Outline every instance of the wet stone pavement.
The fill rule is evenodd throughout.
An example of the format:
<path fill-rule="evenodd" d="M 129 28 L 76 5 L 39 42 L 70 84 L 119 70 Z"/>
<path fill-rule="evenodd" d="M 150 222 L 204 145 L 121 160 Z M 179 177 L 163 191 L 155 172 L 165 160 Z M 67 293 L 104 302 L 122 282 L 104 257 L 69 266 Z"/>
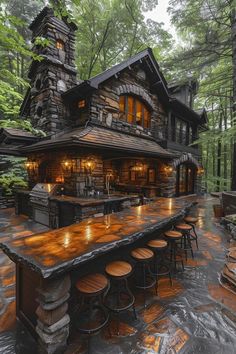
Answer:
<path fill-rule="evenodd" d="M 199 238 L 199 250 L 194 249 L 195 259 L 189 259 L 185 266 L 185 272 L 177 272 L 173 274 L 173 287 L 169 285 L 168 279 L 162 278 L 159 283 L 158 295 L 157 297 L 154 290 L 148 290 L 147 299 L 148 306 L 144 310 L 142 292 L 135 291 L 138 318 L 134 321 L 132 313 L 121 315 L 120 333 L 119 338 L 116 334 L 116 322 L 112 321 L 110 325 L 110 334 L 106 328 L 98 334 L 91 337 L 90 344 L 90 354 L 152 354 L 156 353 L 165 354 L 190 354 L 195 353 L 220 354 L 236 354 L 236 296 L 221 287 L 218 280 L 224 264 L 226 250 L 229 245 L 229 235 L 219 224 L 218 220 L 213 217 L 212 205 L 216 202 L 213 198 L 198 198 L 198 205 L 191 213 L 199 216 L 197 227 Z M 0 250 L 0 353 L 8 354 L 19 353 L 24 354 L 37 353 L 36 344 L 24 328 L 15 321 L 15 266 Z M 46 230 L 46 228 L 29 221 L 25 218 L 14 215 L 14 210 L 0 211 L 0 224 L 1 240 L 18 237 Z M 76 333 L 72 333 L 66 354 L 86 354 L 87 338 Z"/>

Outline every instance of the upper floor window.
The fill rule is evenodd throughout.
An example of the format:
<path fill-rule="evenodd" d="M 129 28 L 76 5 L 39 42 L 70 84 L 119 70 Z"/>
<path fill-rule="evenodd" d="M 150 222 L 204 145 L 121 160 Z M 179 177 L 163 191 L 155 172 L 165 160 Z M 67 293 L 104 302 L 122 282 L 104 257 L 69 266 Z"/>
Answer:
<path fill-rule="evenodd" d="M 85 108 L 86 104 L 86 101 L 85 100 L 81 100 L 77 102 L 79 103 L 77 104 L 79 109 Z"/>
<path fill-rule="evenodd" d="M 151 124 L 151 115 L 150 111 L 144 103 L 137 98 L 132 96 L 120 96 L 119 105 L 120 112 L 119 116 L 120 120 L 126 121 L 131 124 L 135 124 L 141 126 L 145 128 L 150 128 Z"/>
<path fill-rule="evenodd" d="M 194 134 L 192 126 L 189 123 L 182 120 L 178 118 L 175 118 L 175 127 L 174 125 L 175 131 L 175 141 L 180 144 L 184 145 L 188 145 L 192 143 L 194 140 Z"/>
<path fill-rule="evenodd" d="M 58 39 L 56 42 L 56 48 L 59 49 L 64 50 L 65 46 L 64 42 L 62 40 Z"/>

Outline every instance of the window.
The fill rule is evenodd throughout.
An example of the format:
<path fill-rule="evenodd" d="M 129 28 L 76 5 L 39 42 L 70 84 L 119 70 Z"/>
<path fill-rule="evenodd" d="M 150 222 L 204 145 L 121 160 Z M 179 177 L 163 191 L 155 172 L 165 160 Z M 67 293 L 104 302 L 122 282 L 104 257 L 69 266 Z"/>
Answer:
<path fill-rule="evenodd" d="M 189 144 L 192 144 L 193 142 L 193 129 L 190 125 L 189 128 L 189 136 L 188 134 L 189 138 L 188 137 L 189 140 Z"/>
<path fill-rule="evenodd" d="M 190 143 L 190 134 L 191 136 L 190 129 L 191 129 L 188 123 L 180 119 L 176 118 L 175 119 L 175 141 L 180 144 L 187 145 Z"/>
<path fill-rule="evenodd" d="M 58 39 L 56 43 L 56 48 L 59 49 L 64 50 L 65 46 L 64 42 L 62 40 Z"/>
<path fill-rule="evenodd" d="M 131 96 L 120 96 L 119 105 L 120 114 L 119 115 L 119 119 L 123 121 L 126 121 L 131 124 L 135 124 L 139 126 L 143 126 L 145 128 L 150 128 L 151 122 L 151 116 L 150 112 L 146 106 L 142 101 L 135 97 Z"/>
<path fill-rule="evenodd" d="M 82 100 L 78 101 L 78 108 L 80 109 L 85 107 L 86 105 L 86 101 L 85 100 Z"/>

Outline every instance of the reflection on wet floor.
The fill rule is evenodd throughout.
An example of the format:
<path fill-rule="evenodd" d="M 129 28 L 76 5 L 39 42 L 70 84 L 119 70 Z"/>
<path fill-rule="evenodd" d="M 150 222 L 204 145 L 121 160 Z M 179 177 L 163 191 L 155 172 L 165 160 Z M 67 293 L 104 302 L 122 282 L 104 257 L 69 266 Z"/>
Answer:
<path fill-rule="evenodd" d="M 118 338 L 116 334 L 116 321 L 111 321 L 110 332 L 106 329 L 91 338 L 91 354 L 126 354 L 182 353 L 186 354 L 199 353 L 215 354 L 220 353 L 230 354 L 236 353 L 236 296 L 220 286 L 218 279 L 224 264 L 226 251 L 228 244 L 229 236 L 213 216 L 212 210 L 213 198 L 199 198 L 195 213 L 200 216 L 197 228 L 199 236 L 199 250 L 195 250 L 195 259 L 189 259 L 185 266 L 185 271 L 174 273 L 173 287 L 170 286 L 168 279 L 163 278 L 159 283 L 158 297 L 153 289 L 148 292 L 148 306 L 144 310 L 142 293 L 136 292 L 136 304 L 138 312 L 138 319 L 134 320 L 132 315 L 121 314 L 120 334 Z M 14 300 L 15 282 L 14 266 L 8 258 L 1 253 L 0 260 L 0 354 L 20 353 L 24 354 L 36 352 L 35 345 L 32 339 L 21 326 L 16 327 L 15 314 L 15 304 Z M 45 230 L 43 226 L 37 225 L 24 218 L 15 216 L 12 211 L 0 211 L 0 224 L 1 238 L 12 238 Z M 72 333 L 66 354 L 78 354 L 86 353 L 87 339 Z M 6 226 L 7 221 L 11 224 Z"/>

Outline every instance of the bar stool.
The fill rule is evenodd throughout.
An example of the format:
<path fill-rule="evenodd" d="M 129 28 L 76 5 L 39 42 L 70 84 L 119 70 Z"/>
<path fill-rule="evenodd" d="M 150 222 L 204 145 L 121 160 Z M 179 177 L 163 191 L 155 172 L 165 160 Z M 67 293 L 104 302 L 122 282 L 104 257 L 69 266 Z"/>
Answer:
<path fill-rule="evenodd" d="M 105 270 L 111 281 L 111 285 L 110 288 L 105 296 L 104 301 L 104 305 L 112 312 L 116 313 L 118 318 L 117 321 L 117 335 L 119 335 L 120 312 L 127 310 L 132 307 L 133 309 L 134 318 L 137 319 L 135 308 L 134 304 L 135 300 L 134 296 L 129 288 L 127 279 L 129 278 L 133 270 L 132 266 L 128 262 L 122 261 L 114 261 L 106 265 Z"/>
<path fill-rule="evenodd" d="M 190 251 L 192 256 L 192 258 L 194 258 L 191 241 L 191 235 L 190 233 L 192 229 L 192 226 L 188 224 L 183 223 L 175 225 L 175 228 L 182 234 L 183 238 L 183 242 L 182 249 L 184 250 L 185 254 L 186 262 L 188 258 L 188 253 L 186 252 Z"/>
<path fill-rule="evenodd" d="M 154 271 L 151 272 L 156 276 L 157 286 L 158 289 L 158 278 L 161 276 L 168 276 L 170 281 L 170 285 L 172 286 L 172 280 L 170 266 L 171 265 L 167 264 L 165 257 L 164 259 L 165 252 L 168 246 L 168 245 L 167 241 L 159 239 L 153 239 L 155 240 L 150 240 L 147 244 L 147 246 L 153 250 L 155 258 L 154 261 Z"/>
<path fill-rule="evenodd" d="M 169 230 L 165 232 L 164 235 L 168 242 L 170 246 L 170 262 L 173 263 L 174 263 L 175 269 L 176 271 L 177 269 L 177 263 L 181 263 L 183 272 L 184 270 L 184 266 L 182 254 L 179 254 L 181 250 L 178 245 L 179 241 L 182 241 L 182 233 L 175 230 Z"/>
<path fill-rule="evenodd" d="M 142 275 L 142 281 L 136 279 L 136 285 L 135 283 L 136 288 L 141 289 L 143 289 L 144 299 L 144 307 L 146 307 L 146 290 L 153 287 L 153 286 L 157 284 L 156 278 L 153 275 L 150 269 L 150 262 L 153 260 L 154 256 L 154 252 L 151 250 L 147 248 L 137 248 L 133 250 L 132 249 L 131 254 L 132 258 L 136 261 L 136 272 L 138 267 L 142 268 L 141 269 Z M 156 287 L 156 295 L 157 293 L 157 285 Z"/>
<path fill-rule="evenodd" d="M 198 248 L 199 250 L 198 243 L 198 236 L 196 232 L 195 226 L 198 220 L 198 218 L 197 217 L 187 216 L 184 219 L 185 223 L 186 223 L 192 226 L 192 229 L 194 234 L 195 235 L 191 234 L 191 239 L 195 241 L 196 243 L 197 250 Z"/>
<path fill-rule="evenodd" d="M 77 330 L 84 334 L 88 334 L 88 354 L 90 349 L 90 335 L 95 333 L 99 331 L 107 325 L 109 318 L 108 312 L 104 306 L 102 297 L 108 288 L 109 283 L 107 278 L 103 274 L 95 273 L 85 276 L 77 281 L 76 286 L 77 289 L 81 298 L 81 300 L 78 308 L 74 314 L 75 319 L 75 323 Z"/>

